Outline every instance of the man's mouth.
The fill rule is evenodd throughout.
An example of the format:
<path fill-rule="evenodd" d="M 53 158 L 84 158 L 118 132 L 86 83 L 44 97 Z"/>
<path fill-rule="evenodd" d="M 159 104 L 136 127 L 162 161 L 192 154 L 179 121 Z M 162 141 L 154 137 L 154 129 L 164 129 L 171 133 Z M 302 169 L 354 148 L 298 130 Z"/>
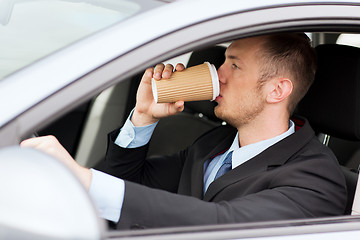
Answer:
<path fill-rule="evenodd" d="M 217 103 L 222 97 L 221 93 L 220 95 L 217 96 L 215 100 Z"/>

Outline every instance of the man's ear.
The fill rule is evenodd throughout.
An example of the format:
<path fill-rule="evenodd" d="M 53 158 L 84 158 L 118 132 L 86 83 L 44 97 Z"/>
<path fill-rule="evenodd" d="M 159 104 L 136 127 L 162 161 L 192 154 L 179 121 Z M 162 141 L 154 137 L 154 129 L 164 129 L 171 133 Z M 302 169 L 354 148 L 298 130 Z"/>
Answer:
<path fill-rule="evenodd" d="M 266 99 L 268 103 L 277 103 L 282 101 L 288 97 L 292 92 L 293 88 L 293 84 L 291 80 L 287 78 L 276 78 L 278 79 L 274 79 L 271 81 L 269 83 L 268 93 Z"/>

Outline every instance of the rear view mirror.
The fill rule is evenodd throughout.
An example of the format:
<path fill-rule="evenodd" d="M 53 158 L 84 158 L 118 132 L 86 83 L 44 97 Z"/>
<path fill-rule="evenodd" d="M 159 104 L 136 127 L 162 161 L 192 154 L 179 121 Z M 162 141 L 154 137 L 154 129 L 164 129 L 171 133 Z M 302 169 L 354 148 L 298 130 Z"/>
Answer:
<path fill-rule="evenodd" d="M 104 221 L 98 217 L 95 209 L 86 191 L 72 173 L 61 163 L 50 156 L 38 151 L 31 149 L 16 147 L 9 147 L 0 150 L 0 239 L 101 239 L 104 232 L 105 226 Z"/>

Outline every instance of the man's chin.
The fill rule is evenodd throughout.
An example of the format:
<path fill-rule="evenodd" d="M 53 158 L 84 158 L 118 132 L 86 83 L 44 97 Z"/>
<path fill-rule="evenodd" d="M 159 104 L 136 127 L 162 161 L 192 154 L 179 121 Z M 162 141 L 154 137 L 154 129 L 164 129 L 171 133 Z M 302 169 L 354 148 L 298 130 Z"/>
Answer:
<path fill-rule="evenodd" d="M 218 118 L 223 120 L 223 112 L 220 106 L 218 104 L 216 107 L 215 105 L 214 112 L 215 116 Z"/>

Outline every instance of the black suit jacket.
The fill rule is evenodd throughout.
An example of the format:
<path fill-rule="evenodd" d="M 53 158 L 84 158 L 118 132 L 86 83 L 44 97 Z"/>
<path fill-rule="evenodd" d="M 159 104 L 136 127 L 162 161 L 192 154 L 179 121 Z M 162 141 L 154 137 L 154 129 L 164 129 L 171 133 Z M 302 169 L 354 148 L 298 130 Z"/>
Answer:
<path fill-rule="evenodd" d="M 125 196 L 120 220 L 117 224 L 117 228 L 137 228 L 228 223 L 291 219 L 343 215 L 346 203 L 346 186 L 344 177 L 332 152 L 318 141 L 307 121 L 302 119 L 303 126 L 293 134 L 272 146 L 243 164 L 235 168 L 213 182 L 203 197 L 203 166 L 205 161 L 228 149 L 233 141 L 236 133 L 235 129 L 228 126 L 219 127 L 203 135 L 192 145 L 185 150 L 171 156 L 162 156 L 146 159 L 148 145 L 134 149 L 124 149 L 113 143 L 118 133 L 118 130 L 110 134 L 106 162 L 106 173 L 125 179 Z"/>

